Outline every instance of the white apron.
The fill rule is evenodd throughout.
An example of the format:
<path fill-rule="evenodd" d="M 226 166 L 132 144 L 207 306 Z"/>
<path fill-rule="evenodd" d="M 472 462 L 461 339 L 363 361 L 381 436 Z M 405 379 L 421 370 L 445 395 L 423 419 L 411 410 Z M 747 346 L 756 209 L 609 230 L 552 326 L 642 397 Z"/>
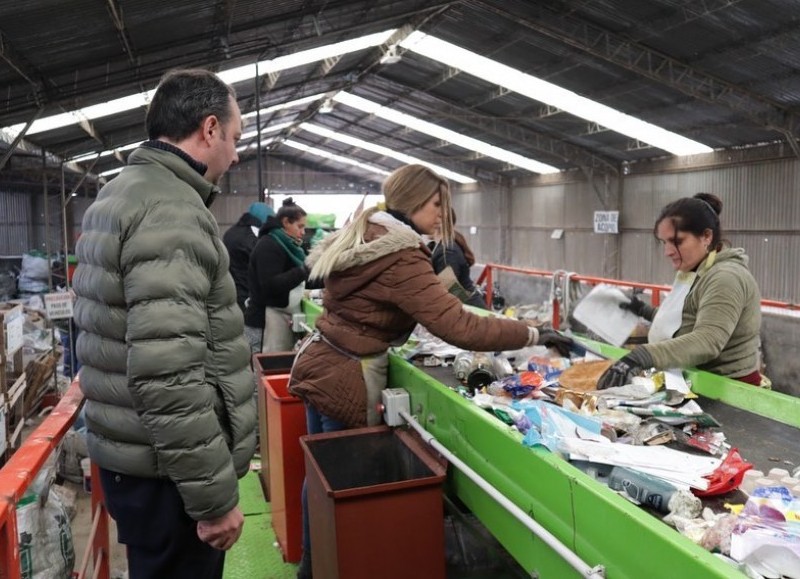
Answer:
<path fill-rule="evenodd" d="M 670 292 L 659 307 L 653 320 L 649 331 L 648 338 L 648 343 L 656 343 L 671 339 L 682 325 L 684 304 L 698 276 L 698 272 L 705 272 L 713 265 L 717 252 L 712 250 L 697 271 L 691 272 L 678 272 Z"/>

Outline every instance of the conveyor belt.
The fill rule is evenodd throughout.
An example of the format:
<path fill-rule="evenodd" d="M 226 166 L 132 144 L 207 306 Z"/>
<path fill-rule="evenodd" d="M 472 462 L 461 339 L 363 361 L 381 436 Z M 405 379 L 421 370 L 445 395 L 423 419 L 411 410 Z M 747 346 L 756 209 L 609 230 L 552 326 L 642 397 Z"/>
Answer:
<path fill-rule="evenodd" d="M 783 468 L 790 472 L 800 464 L 800 429 L 752 413 L 717 400 L 701 397 L 696 400 L 704 411 L 713 416 L 722 426 L 722 430 L 726 435 L 728 443 L 737 448 L 744 459 L 753 464 L 756 469 L 767 472 L 772 468 Z M 425 372 L 448 387 L 455 387 L 458 383 L 453 374 L 451 367 L 424 367 Z"/>
<path fill-rule="evenodd" d="M 737 448 L 744 459 L 753 464 L 756 469 L 767 472 L 772 468 L 783 468 L 791 472 L 800 462 L 800 429 L 746 411 L 716 400 L 700 397 L 697 401 L 704 411 L 712 415 L 722 426 L 722 430 L 726 435 L 728 443 Z"/>

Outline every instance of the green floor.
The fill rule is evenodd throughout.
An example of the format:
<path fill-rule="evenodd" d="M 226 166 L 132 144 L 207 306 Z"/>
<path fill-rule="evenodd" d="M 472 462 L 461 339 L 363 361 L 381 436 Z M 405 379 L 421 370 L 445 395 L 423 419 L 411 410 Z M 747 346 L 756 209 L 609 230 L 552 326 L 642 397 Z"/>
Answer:
<path fill-rule="evenodd" d="M 245 523 L 241 538 L 226 555 L 224 579 L 295 579 L 297 565 L 284 563 L 271 524 L 270 504 L 265 501 L 257 472 L 251 471 L 239 482 L 240 507 L 245 517 Z"/>
<path fill-rule="evenodd" d="M 224 579 L 296 579 L 297 565 L 284 563 L 271 524 L 270 504 L 265 501 L 257 470 L 252 470 L 239 482 L 240 507 L 245 517 L 245 523 L 242 536 L 226 555 L 225 564 Z M 515 565 L 507 555 L 508 562 L 491 570 L 478 570 L 472 571 L 448 566 L 447 579 L 517 579 L 528 576 L 519 569 L 510 569 Z M 477 538 L 478 543 L 470 546 L 470 551 L 480 545 L 484 547 L 494 540 L 483 542 Z M 489 547 L 498 551 L 497 558 L 501 549 L 499 546 Z M 258 468 L 259 464 L 254 462 L 253 468 Z"/>

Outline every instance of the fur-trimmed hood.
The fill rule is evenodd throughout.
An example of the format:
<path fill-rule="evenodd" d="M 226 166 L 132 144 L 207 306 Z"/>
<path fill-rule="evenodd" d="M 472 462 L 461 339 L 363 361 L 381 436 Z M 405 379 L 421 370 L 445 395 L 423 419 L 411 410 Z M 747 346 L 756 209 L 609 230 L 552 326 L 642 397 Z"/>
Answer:
<path fill-rule="evenodd" d="M 402 250 L 421 248 L 425 251 L 430 252 L 424 245 L 422 237 L 409 227 L 384 212 L 377 212 L 370 217 L 368 227 L 364 237 L 364 242 L 353 248 L 345 250 L 336 258 L 332 271 L 339 272 L 355 267 L 367 264 Z M 306 261 L 307 267 L 312 268 L 322 255 L 338 237 L 338 232 L 323 239 L 312 251 Z"/>

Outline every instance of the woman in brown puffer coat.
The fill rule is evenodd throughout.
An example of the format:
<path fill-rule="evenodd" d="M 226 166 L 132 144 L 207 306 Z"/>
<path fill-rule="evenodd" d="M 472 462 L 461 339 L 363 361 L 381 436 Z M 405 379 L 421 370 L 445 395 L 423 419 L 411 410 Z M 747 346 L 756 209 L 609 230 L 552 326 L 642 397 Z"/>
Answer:
<path fill-rule="evenodd" d="M 447 342 L 464 349 L 482 351 L 515 349 L 542 343 L 569 346 L 569 339 L 549 330 L 540 331 L 522 321 L 476 315 L 465 310 L 458 298 L 450 294 L 433 271 L 430 252 L 423 242 L 422 234 L 432 235 L 439 227 L 445 244 L 452 242 L 451 194 L 447 180 L 423 165 L 407 165 L 396 170 L 384 182 L 385 209 L 377 207 L 366 210 L 349 226 L 326 239 L 316 247 L 306 262 L 311 268 L 310 279 L 324 279 L 323 312 L 316 322 L 316 332 L 302 345 L 293 368 L 289 391 L 303 399 L 306 405 L 308 433 L 312 434 L 378 424 L 380 417 L 375 409 L 382 389 L 386 387 L 389 346 L 404 344 L 417 322 Z M 298 578 L 311 577 L 306 503 L 304 491 L 304 551 Z"/>

